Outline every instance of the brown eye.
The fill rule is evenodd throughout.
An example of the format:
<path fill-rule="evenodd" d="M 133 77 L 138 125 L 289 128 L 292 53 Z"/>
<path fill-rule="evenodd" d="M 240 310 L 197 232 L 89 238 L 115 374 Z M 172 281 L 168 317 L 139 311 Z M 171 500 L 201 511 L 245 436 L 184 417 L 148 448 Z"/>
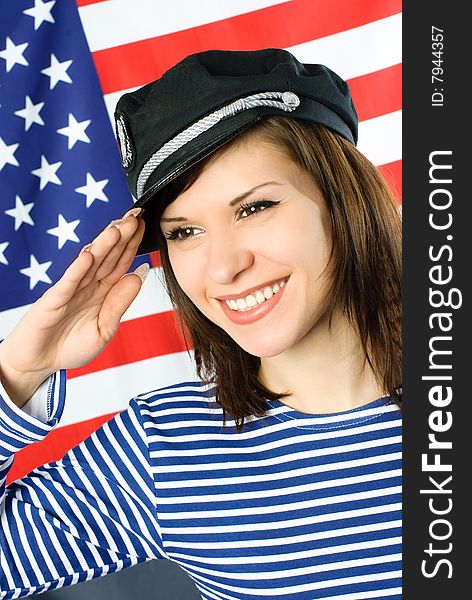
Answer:
<path fill-rule="evenodd" d="M 176 227 L 167 233 L 164 237 L 168 240 L 182 241 L 190 237 L 194 237 L 190 233 L 196 229 L 193 227 L 186 227 L 184 228 L 180 227 Z"/>
<path fill-rule="evenodd" d="M 249 216 L 257 214 L 268 208 L 273 206 L 280 203 L 279 202 L 268 200 L 262 200 L 240 205 L 238 212 L 241 218 L 246 218 Z"/>

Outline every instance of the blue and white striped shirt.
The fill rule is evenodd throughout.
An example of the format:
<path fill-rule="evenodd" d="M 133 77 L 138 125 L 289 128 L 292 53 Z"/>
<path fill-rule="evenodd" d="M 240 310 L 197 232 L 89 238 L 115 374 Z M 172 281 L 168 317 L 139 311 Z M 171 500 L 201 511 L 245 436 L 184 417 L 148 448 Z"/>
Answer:
<path fill-rule="evenodd" d="M 52 375 L 48 398 L 47 423 L 0 398 L 0 470 L 1 498 L 0 599 L 18 598 L 87 580 L 152 559 L 167 558 L 179 564 L 195 582 L 204 600 L 250 600 L 257 598 L 288 600 L 401 598 L 401 420 L 398 408 L 384 397 L 352 410 L 334 414 L 312 415 L 297 412 L 278 401 L 271 401 L 266 416 L 246 422 L 243 432 L 237 433 L 232 421 L 223 429 L 222 411 L 214 399 L 214 387 L 196 382 L 181 383 L 142 395 L 59 461 L 44 465 L 5 489 L 5 478 L 16 451 L 42 438 L 59 422 L 64 405 L 65 373 Z"/>

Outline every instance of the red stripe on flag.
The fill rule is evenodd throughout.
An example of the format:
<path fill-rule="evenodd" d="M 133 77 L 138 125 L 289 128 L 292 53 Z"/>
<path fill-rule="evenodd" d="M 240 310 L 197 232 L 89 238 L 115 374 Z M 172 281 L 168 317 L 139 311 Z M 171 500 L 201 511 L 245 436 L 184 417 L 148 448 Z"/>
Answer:
<path fill-rule="evenodd" d="M 161 267 L 161 260 L 159 252 L 156 251 L 149 254 L 149 259 L 152 267 L 155 268 Z"/>
<path fill-rule="evenodd" d="M 16 454 L 11 468 L 7 476 L 7 485 L 31 472 L 36 466 L 59 460 L 72 448 L 79 444 L 84 440 L 104 423 L 113 417 L 117 413 L 113 413 L 71 425 L 61 427 L 50 432 L 45 439 L 24 448 Z"/>
<path fill-rule="evenodd" d="M 366 2 L 362 0 L 338 0 L 334 11 L 331 0 L 293 0 L 288 2 L 178 32 L 94 52 L 93 56 L 104 95 L 105 94 L 143 85 L 159 77 L 169 68 L 190 54 L 209 49 L 240 49 L 253 50 L 268 47 L 289 47 L 366 24 L 401 12 L 402 4 L 400 0 L 390 0 L 382 2 Z"/>
<path fill-rule="evenodd" d="M 398 64 L 369 74 L 351 79 L 348 82 L 356 109 L 358 113 L 359 121 L 370 119 L 385 114 L 402 109 L 402 65 Z"/>
<path fill-rule="evenodd" d="M 380 166 L 379 169 L 382 174 L 396 197 L 399 204 L 401 204 L 402 200 L 402 159 L 391 163 Z"/>
<path fill-rule="evenodd" d="M 177 324 L 176 316 L 174 311 L 168 311 L 126 321 L 121 323 L 117 334 L 101 354 L 88 364 L 80 368 L 68 370 L 67 375 L 68 379 L 114 367 L 128 364 L 150 358 L 184 351 L 187 349 L 181 332 Z"/>

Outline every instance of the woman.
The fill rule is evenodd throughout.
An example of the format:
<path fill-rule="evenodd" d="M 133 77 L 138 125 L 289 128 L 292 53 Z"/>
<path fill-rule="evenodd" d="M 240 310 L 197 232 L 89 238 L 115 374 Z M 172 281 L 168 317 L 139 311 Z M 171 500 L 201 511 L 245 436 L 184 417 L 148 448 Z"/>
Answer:
<path fill-rule="evenodd" d="M 157 81 L 123 98 L 117 106 L 117 128 L 125 174 L 138 203 L 123 219 L 112 223 L 82 252 L 62 277 L 32 308 L 0 347 L 0 365 L 4 390 L 0 418 L 5 473 L 16 450 L 44 436 L 59 421 L 64 401 L 64 370 L 91 361 L 113 337 L 121 317 L 138 292 L 147 267 L 137 269 L 140 277 L 124 276 L 137 252 L 160 249 L 168 291 L 194 350 L 200 382 L 183 382 L 144 394 L 60 461 L 40 468 L 5 491 L 0 588 L 9 599 L 93 578 L 153 558 L 170 558 L 182 566 L 195 581 L 204 598 L 400 598 L 401 555 L 400 412 L 401 350 L 400 327 L 400 223 L 393 199 L 373 165 L 355 149 L 358 122 L 345 82 L 321 65 L 302 65 L 286 51 L 270 49 L 256 52 L 206 52 L 188 57 Z"/>

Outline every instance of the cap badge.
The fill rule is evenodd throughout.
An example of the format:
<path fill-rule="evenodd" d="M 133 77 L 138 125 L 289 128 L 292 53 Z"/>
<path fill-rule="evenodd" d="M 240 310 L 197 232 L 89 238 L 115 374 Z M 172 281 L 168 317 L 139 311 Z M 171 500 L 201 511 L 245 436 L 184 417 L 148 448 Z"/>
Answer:
<path fill-rule="evenodd" d="M 116 122 L 117 136 L 121 155 L 122 165 L 125 170 L 130 168 L 133 163 L 134 159 L 134 152 L 133 147 L 130 136 L 127 129 L 125 120 L 123 115 L 117 115 Z"/>
<path fill-rule="evenodd" d="M 292 108 L 296 108 L 300 104 L 300 100 L 298 96 L 294 93 L 289 91 L 282 93 L 282 100 L 288 107 Z"/>

